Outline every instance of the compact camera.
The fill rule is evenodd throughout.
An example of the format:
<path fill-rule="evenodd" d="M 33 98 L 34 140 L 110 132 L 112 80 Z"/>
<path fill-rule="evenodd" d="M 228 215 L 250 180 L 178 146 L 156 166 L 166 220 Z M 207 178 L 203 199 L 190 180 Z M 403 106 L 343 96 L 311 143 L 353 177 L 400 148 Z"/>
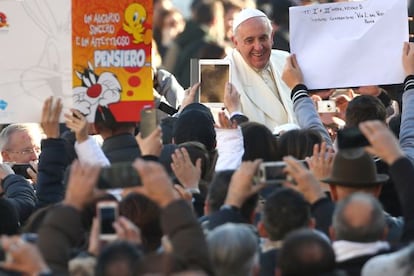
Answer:
<path fill-rule="evenodd" d="M 336 108 L 336 102 L 332 100 L 323 100 L 321 101 L 317 101 L 317 109 L 318 113 L 335 113 L 337 109 Z"/>

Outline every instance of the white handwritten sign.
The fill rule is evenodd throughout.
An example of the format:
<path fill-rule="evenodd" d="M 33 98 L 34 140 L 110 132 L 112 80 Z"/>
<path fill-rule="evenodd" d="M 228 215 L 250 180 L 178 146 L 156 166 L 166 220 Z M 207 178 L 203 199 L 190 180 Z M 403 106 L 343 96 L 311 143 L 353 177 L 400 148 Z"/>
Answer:
<path fill-rule="evenodd" d="M 407 2 L 402 0 L 368 0 L 370 1 L 344 2 L 290 8 L 290 42 L 291 52 L 296 54 L 300 66 L 304 75 L 304 81 L 309 89 L 315 89 L 401 83 L 405 79 L 401 60 L 403 43 L 409 39 L 408 25 Z"/>

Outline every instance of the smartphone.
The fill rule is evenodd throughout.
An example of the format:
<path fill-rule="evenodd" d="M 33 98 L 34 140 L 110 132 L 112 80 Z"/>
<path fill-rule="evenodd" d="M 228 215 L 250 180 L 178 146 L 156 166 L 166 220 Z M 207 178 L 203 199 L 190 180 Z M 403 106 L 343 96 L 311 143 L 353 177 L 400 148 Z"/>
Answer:
<path fill-rule="evenodd" d="M 141 180 L 135 168 L 133 168 L 131 162 L 120 162 L 116 163 L 112 163 L 111 166 L 101 168 L 97 186 L 100 189 L 108 189 L 123 188 L 128 187 L 141 186 Z"/>
<path fill-rule="evenodd" d="M 200 86 L 198 98 L 201 103 L 224 103 L 224 92 L 226 87 L 226 83 L 231 81 L 230 72 L 230 65 L 229 61 L 220 59 L 199 59 L 199 78 Z"/>
<path fill-rule="evenodd" d="M 31 179 L 31 176 L 28 174 L 27 169 L 30 168 L 34 171 L 36 172 L 34 168 L 28 163 L 15 163 L 10 165 L 15 174 L 20 175 L 27 179 Z"/>
<path fill-rule="evenodd" d="M 156 111 L 154 108 L 150 107 L 144 107 L 141 111 L 141 117 L 140 126 L 139 130 L 142 138 L 146 138 L 147 137 L 156 129 L 157 125 L 156 115 Z"/>
<path fill-rule="evenodd" d="M 337 110 L 336 106 L 336 102 L 333 100 L 323 100 L 321 101 L 317 101 L 317 109 L 318 113 L 335 113 Z"/>
<path fill-rule="evenodd" d="M 116 239 L 116 232 L 113 226 L 113 223 L 117 220 L 118 216 L 118 203 L 115 201 L 102 201 L 97 203 L 97 214 L 99 222 L 100 230 L 100 239 L 103 240 L 112 240 Z"/>
<path fill-rule="evenodd" d="M 369 141 L 367 139 L 362 133 L 358 127 L 348 127 L 350 128 L 339 129 L 337 133 L 337 137 L 338 149 L 346 149 L 364 147 L 370 145 Z"/>

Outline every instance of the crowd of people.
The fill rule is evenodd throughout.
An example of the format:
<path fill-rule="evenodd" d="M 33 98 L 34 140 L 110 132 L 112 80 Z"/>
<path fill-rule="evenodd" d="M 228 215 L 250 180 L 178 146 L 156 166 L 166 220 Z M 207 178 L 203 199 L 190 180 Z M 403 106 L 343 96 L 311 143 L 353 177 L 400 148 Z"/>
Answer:
<path fill-rule="evenodd" d="M 406 77 L 402 84 L 311 91 L 305 86 L 303 74 L 295 55 L 288 53 L 287 7 L 313 1 L 194 0 L 191 5 L 192 17 L 187 22 L 169 0 L 154 0 L 154 48 L 159 50 L 159 57 L 154 59 L 154 100 L 159 106 L 158 127 L 144 138 L 136 122 L 118 122 L 109 114 L 97 113 L 93 124 L 77 109 L 64 110 L 60 99 L 50 97 L 45 99 L 40 124 L 9 124 L 0 131 L 0 150 L 2 158 L 0 165 L 0 245 L 0 275 L 214 275 L 218 276 L 281 275 L 413 275 L 414 202 L 412 198 L 414 170 L 414 43 L 402 44 L 401 61 Z M 200 83 L 189 86 L 190 58 L 225 58 L 231 65 L 232 83 L 228 83 L 224 91 L 223 111 L 216 114 L 195 99 Z M 328 99 L 337 103 L 334 112 L 318 112 L 317 103 Z M 100 206 L 112 206 L 110 219 Z M 105 169 L 112 169 L 109 180 L 109 185 Z M 281 168 L 275 178 L 272 170 Z M 367 143 L 355 146 L 362 139 Z M 65 124 L 58 123 L 63 115 Z M 355 133 L 360 140 L 352 139 Z"/>

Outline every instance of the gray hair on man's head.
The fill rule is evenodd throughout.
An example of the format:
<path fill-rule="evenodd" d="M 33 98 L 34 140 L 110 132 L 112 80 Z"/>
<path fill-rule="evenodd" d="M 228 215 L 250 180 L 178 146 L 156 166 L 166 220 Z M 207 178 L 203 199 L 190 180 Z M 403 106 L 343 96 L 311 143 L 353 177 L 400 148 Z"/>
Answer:
<path fill-rule="evenodd" d="M 252 275 L 253 270 L 258 261 L 258 238 L 249 226 L 242 224 L 227 223 L 216 228 L 207 234 L 207 240 L 209 252 L 216 275 L 217 276 L 235 275 L 244 276 Z"/>
<path fill-rule="evenodd" d="M 0 135 L 0 151 L 4 151 L 8 149 L 11 135 L 17 132 L 24 131 L 28 132 L 32 137 L 34 140 L 39 142 L 39 144 L 42 137 L 42 131 L 39 125 L 40 124 L 30 123 L 15 123 L 7 126 L 1 130 Z"/>
<path fill-rule="evenodd" d="M 384 235 L 384 231 L 386 224 L 383 208 L 377 199 L 371 195 L 366 193 L 354 193 L 337 203 L 333 216 L 332 226 L 335 231 L 335 240 L 343 240 L 357 242 L 372 242 L 382 240 Z M 348 210 L 353 204 L 357 204 L 357 208 L 360 212 L 351 212 Z"/>

